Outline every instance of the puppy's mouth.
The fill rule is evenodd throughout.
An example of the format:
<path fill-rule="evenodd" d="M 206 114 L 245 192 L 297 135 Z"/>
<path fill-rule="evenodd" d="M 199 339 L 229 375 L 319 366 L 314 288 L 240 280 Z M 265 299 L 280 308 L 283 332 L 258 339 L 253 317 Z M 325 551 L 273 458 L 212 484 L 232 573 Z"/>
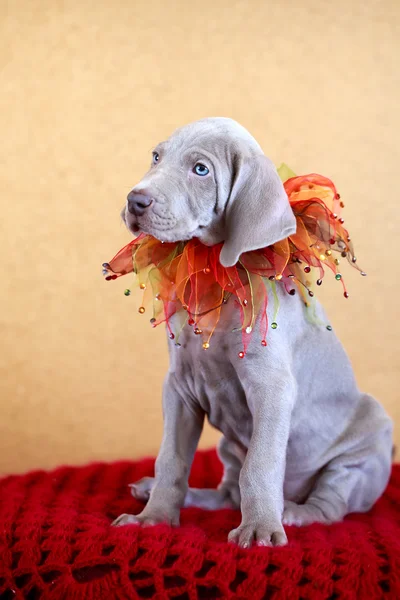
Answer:
<path fill-rule="evenodd" d="M 123 210 L 121 214 L 122 219 L 128 229 L 135 237 L 140 233 L 144 233 L 154 237 L 160 241 L 169 243 L 189 241 L 191 239 L 195 237 L 199 237 L 203 229 L 204 231 L 204 226 L 199 225 L 190 232 L 175 232 L 169 229 L 160 229 L 153 224 L 145 223 L 146 224 L 141 224 L 136 216 L 134 216 L 127 211 Z"/>
<path fill-rule="evenodd" d="M 136 219 L 133 219 L 129 218 L 129 214 L 125 219 L 123 219 L 128 230 L 135 236 L 136 236 L 141 232 L 147 233 L 140 225 Z"/>
<path fill-rule="evenodd" d="M 129 231 L 135 235 L 137 235 L 141 230 L 140 226 L 139 225 L 136 220 L 132 216 L 132 215 L 128 213 L 126 208 L 125 205 L 121 211 L 120 215 L 123 222 Z"/>

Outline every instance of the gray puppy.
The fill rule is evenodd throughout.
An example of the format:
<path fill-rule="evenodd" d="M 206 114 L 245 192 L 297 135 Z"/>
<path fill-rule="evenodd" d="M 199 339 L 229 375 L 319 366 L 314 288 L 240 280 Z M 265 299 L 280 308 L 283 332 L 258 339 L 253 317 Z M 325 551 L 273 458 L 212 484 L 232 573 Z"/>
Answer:
<path fill-rule="evenodd" d="M 238 326 L 239 315 L 233 301 L 224 305 L 220 324 L 206 353 L 188 325 L 180 335 L 181 349 L 169 339 L 170 365 L 163 390 L 164 435 L 155 468 L 155 478 L 146 478 L 132 485 L 133 496 L 149 502 L 138 516 L 123 514 L 113 524 L 120 525 L 132 523 L 152 524 L 163 522 L 178 526 L 180 507 L 193 505 L 214 509 L 230 506 L 241 508 L 242 520 L 240 526 L 229 534 L 229 540 L 245 548 L 254 543 L 261 545 L 282 545 L 288 542 L 283 525 L 304 525 L 314 522 L 329 523 L 340 520 L 349 512 L 368 510 L 383 492 L 391 470 L 392 422 L 376 399 L 358 390 L 349 360 L 334 333 L 306 321 L 302 298 L 290 296 L 277 285 L 280 304 L 279 329 L 269 331 L 267 349 L 256 343 L 250 344 L 245 361 L 237 357 L 242 347 L 241 333 L 232 331 Z M 223 118 L 208 118 L 180 128 L 168 140 L 155 147 L 151 168 L 129 195 L 122 216 L 131 232 L 145 231 L 162 241 L 174 242 L 198 238 L 208 246 L 224 241 L 219 259 L 223 266 L 234 266 L 243 252 L 268 246 L 295 232 L 296 222 L 278 173 L 252 136 L 236 122 Z M 217 490 L 188 489 L 188 476 L 205 417 L 223 434 L 218 451 L 224 466 L 223 480 Z M 317 303 L 317 315 L 326 323 L 322 307 Z"/>

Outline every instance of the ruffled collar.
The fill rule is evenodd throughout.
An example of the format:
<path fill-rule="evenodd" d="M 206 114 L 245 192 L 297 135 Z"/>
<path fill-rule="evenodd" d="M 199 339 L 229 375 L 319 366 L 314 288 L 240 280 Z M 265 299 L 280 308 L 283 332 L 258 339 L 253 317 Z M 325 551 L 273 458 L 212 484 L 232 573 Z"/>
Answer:
<path fill-rule="evenodd" d="M 291 172 L 285 164 L 278 169 L 297 222 L 296 233 L 271 246 L 242 254 L 236 266 L 225 268 L 218 262 L 222 243 L 208 248 L 196 238 L 187 242 L 163 243 L 148 234 L 141 234 L 120 250 L 110 262 L 103 264 L 103 274 L 108 281 L 130 273 L 136 274 L 136 287 L 144 294 L 138 310 L 141 314 L 150 314 L 150 323 L 154 327 L 165 321 L 170 337 L 178 346 L 180 330 L 188 323 L 206 351 L 210 346 L 212 336 L 228 298 L 234 296 L 240 314 L 243 349 L 239 354 L 240 359 L 244 357 L 256 323 L 260 330 L 262 346 L 266 346 L 268 329 L 267 306 L 270 294 L 274 296 L 275 316 L 270 327 L 277 329 L 278 299 L 275 286 L 282 286 L 290 296 L 300 293 L 307 309 L 312 305 L 315 291 L 314 283 L 321 285 L 327 267 L 342 286 L 343 294 L 347 299 L 348 294 L 339 265 L 343 258 L 365 275 L 357 265 L 351 240 L 341 215 L 343 204 L 332 181 L 318 174 L 287 177 Z M 176 314 L 180 315 L 172 330 L 171 317 Z M 130 296 L 131 290 L 126 288 L 125 295 Z"/>

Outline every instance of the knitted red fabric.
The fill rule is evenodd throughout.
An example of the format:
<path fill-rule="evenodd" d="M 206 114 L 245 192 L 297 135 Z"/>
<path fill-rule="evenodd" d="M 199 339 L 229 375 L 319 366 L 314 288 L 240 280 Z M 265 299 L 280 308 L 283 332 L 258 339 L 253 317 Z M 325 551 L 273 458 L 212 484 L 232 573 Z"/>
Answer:
<path fill-rule="evenodd" d="M 225 542 L 229 530 L 240 523 L 239 511 L 225 510 L 209 512 L 198 509 L 182 510 L 182 527 L 174 530 L 164 526 L 141 528 L 134 525 L 111 529 L 110 521 L 123 512 L 138 512 L 142 506 L 130 496 L 127 484 L 153 472 L 153 460 L 147 459 L 136 462 L 120 462 L 113 464 L 96 464 L 79 468 L 63 467 L 49 473 L 36 472 L 21 476 L 9 476 L 0 481 L 0 600 L 124 600 L 148 598 L 190 600 L 211 598 L 311 600 L 400 599 L 400 464 L 394 467 L 390 484 L 384 496 L 368 514 L 350 515 L 344 522 L 330 526 L 315 525 L 303 528 L 287 528 L 289 543 L 286 547 L 243 550 Z M 221 475 L 221 466 L 214 451 L 197 453 L 191 477 L 191 484 L 198 487 L 216 486 Z"/>

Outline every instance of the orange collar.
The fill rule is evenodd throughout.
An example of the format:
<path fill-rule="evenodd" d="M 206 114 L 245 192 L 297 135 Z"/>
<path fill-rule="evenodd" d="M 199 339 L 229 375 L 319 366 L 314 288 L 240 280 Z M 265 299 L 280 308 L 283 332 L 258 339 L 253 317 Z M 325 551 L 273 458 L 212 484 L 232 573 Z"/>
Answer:
<path fill-rule="evenodd" d="M 321 285 L 326 265 L 333 272 L 336 279 L 342 283 L 344 296 L 349 297 L 342 276 L 338 270 L 339 256 L 345 258 L 364 275 L 357 265 L 349 235 L 340 216 L 343 205 L 333 183 L 323 176 L 312 174 L 286 179 L 284 186 L 297 222 L 296 233 L 271 246 L 242 254 L 236 266 L 225 268 L 218 262 L 222 243 L 209 247 L 194 239 L 187 242 L 163 243 L 148 234 L 141 234 L 120 250 L 110 262 L 103 264 L 103 273 L 108 281 L 132 272 L 137 276 L 138 286 L 145 293 L 138 313 L 144 314 L 148 304 L 152 310 L 150 322 L 154 326 L 166 321 L 170 337 L 178 344 L 180 330 L 188 323 L 202 341 L 204 350 L 209 348 L 212 335 L 219 321 L 224 302 L 233 294 L 240 310 L 243 350 L 239 354 L 240 359 L 244 357 L 258 316 L 262 345 L 266 347 L 268 326 L 267 315 L 268 292 L 270 288 L 275 298 L 275 317 L 277 312 L 276 284 L 283 286 L 290 295 L 295 295 L 296 290 L 301 294 L 306 307 L 310 307 L 314 293 L 314 283 Z M 181 314 L 181 326 L 179 331 L 172 331 L 170 320 L 175 313 Z M 270 327 L 277 329 L 276 318 Z M 131 291 L 127 288 L 125 295 L 130 295 Z"/>

